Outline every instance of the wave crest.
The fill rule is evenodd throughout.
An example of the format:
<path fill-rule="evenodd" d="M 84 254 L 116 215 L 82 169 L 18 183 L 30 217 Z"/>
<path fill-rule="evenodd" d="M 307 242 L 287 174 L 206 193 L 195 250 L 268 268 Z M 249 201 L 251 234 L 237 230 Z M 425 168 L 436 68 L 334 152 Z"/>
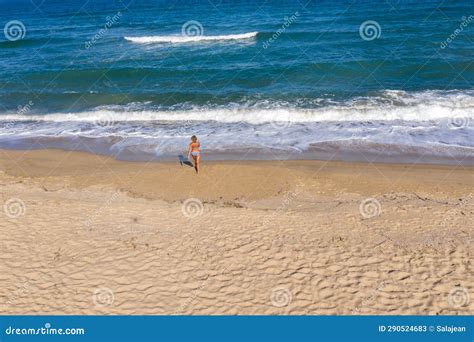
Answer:
<path fill-rule="evenodd" d="M 467 118 L 469 123 L 474 117 L 474 91 L 456 91 L 452 92 L 434 91 L 428 91 L 417 93 L 408 93 L 404 91 L 388 90 L 377 96 L 359 98 L 341 102 L 322 103 L 314 103 L 308 107 L 302 107 L 297 103 L 290 103 L 278 101 L 261 101 L 245 103 L 235 103 L 224 105 L 193 106 L 185 103 L 181 106 L 167 107 L 155 106 L 150 103 L 131 103 L 127 105 L 109 105 L 97 107 L 88 111 L 76 113 L 67 113 L 63 112 L 41 115 L 14 113 L 0 113 L 0 121 L 26 121 L 30 120 L 45 121 L 95 121 L 104 119 L 116 121 L 168 121 L 172 122 L 189 121 L 211 121 L 227 123 L 241 123 L 258 124 L 272 122 L 329 122 L 392 121 L 396 120 L 409 121 L 426 121 L 459 118 Z"/>
<path fill-rule="evenodd" d="M 136 43 L 144 44 L 157 43 L 185 43 L 189 42 L 210 41 L 238 40 L 245 39 L 249 39 L 253 38 L 257 36 L 258 32 L 247 32 L 249 33 L 237 34 L 226 35 L 208 36 L 171 36 L 153 36 L 133 37 L 129 37 L 125 36 L 124 39 L 131 42 Z"/>

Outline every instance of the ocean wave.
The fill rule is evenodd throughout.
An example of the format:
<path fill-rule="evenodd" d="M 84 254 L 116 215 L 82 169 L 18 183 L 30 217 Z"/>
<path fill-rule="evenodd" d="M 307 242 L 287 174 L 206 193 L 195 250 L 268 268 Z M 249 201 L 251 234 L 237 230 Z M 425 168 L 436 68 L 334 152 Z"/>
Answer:
<path fill-rule="evenodd" d="M 153 159 L 174 158 L 185 151 L 191 135 L 197 135 L 201 140 L 207 159 L 220 158 L 292 159 L 296 158 L 337 159 L 366 161 L 375 158 L 379 161 L 430 162 L 439 162 L 472 165 L 474 161 L 474 147 L 470 138 L 472 130 L 468 128 L 461 130 L 452 130 L 446 125 L 433 125 L 429 123 L 404 124 L 400 122 L 393 125 L 374 123 L 322 123 L 292 124 L 284 127 L 267 124 L 255 126 L 237 123 L 226 124 L 209 122 L 189 124 L 177 123 L 123 123 L 110 124 L 106 122 L 90 123 L 20 122 L 8 127 L 4 130 L 0 127 L 0 148 L 32 149 L 57 148 L 68 150 L 81 150 L 109 155 L 119 159 L 148 161 Z"/>
<path fill-rule="evenodd" d="M 128 105 L 110 105 L 97 107 L 91 110 L 77 113 L 53 113 L 42 115 L 7 113 L 0 114 L 0 121 L 27 121 L 31 120 L 67 122 L 74 121 L 86 122 L 105 121 L 129 122 L 134 121 L 163 121 L 170 122 L 193 121 L 210 121 L 226 123 L 238 123 L 259 124 L 271 122 L 291 122 L 298 123 L 335 121 L 336 122 L 391 121 L 397 120 L 408 121 L 426 121 L 457 118 L 467 118 L 470 122 L 474 117 L 474 92 L 470 91 L 428 91 L 416 93 L 410 93 L 403 91 L 387 90 L 376 96 L 357 98 L 342 102 L 321 102 L 317 101 L 308 108 L 297 102 L 293 103 L 273 101 L 263 101 L 251 103 L 234 103 L 226 105 L 191 106 L 188 104 L 171 108 L 161 107 L 154 107 L 149 103 L 132 103 Z"/>
<path fill-rule="evenodd" d="M 440 157 L 447 163 L 460 161 L 472 165 L 474 158 L 474 91 L 426 91 L 418 93 L 390 90 L 371 96 L 354 98 L 340 102 L 333 100 L 295 101 L 291 103 L 279 101 L 259 100 L 221 105 L 194 106 L 189 103 L 171 107 L 154 106 L 151 102 L 132 102 L 126 105 L 111 105 L 97 107 L 89 111 L 77 113 L 54 113 L 43 115 L 0 114 L 0 147 L 27 148 L 62 148 L 67 150 L 85 146 L 90 150 L 126 159 L 141 160 L 179 155 L 186 147 L 190 136 L 197 135 L 202 141 L 206 151 L 235 156 L 236 151 L 249 151 L 261 157 L 256 151 L 271 151 L 270 156 L 285 158 L 289 152 L 291 158 L 309 157 L 330 158 L 337 152 L 343 158 L 351 158 L 358 155 L 364 161 L 367 155 L 382 156 L 395 155 L 406 161 L 418 161 L 418 157 L 431 155 L 434 159 L 422 159 L 429 163 Z"/>
<path fill-rule="evenodd" d="M 146 44 L 153 43 L 185 43 L 189 42 L 210 41 L 217 41 L 234 40 L 249 39 L 253 38 L 257 36 L 258 32 L 247 32 L 249 33 L 237 34 L 224 35 L 208 36 L 188 36 L 184 35 L 180 36 L 175 36 L 171 35 L 167 36 L 151 36 L 133 37 L 129 37 L 125 36 L 124 39 L 131 42 L 136 43 Z"/>

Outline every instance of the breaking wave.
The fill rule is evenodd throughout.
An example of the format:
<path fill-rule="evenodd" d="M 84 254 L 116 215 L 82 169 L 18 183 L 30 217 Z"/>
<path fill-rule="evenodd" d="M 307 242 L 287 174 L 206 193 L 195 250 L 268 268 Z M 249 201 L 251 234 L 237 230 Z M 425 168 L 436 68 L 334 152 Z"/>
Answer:
<path fill-rule="evenodd" d="M 170 36 L 153 36 L 131 37 L 123 37 L 128 41 L 135 43 L 147 44 L 156 43 L 174 43 L 172 44 L 181 43 L 195 42 L 206 41 L 219 41 L 234 40 L 249 39 L 253 38 L 257 36 L 258 32 L 248 32 L 250 33 L 236 34 L 227 35 L 205 36 L 188 36 L 184 35 L 180 36 L 168 35 Z"/>

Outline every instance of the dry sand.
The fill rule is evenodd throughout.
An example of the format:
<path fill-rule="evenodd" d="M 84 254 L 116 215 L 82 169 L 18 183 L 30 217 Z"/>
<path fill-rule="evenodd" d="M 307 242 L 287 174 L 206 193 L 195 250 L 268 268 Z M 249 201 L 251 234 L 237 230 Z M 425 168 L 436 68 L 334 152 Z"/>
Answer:
<path fill-rule="evenodd" d="M 473 239 L 473 169 L 465 166 L 395 165 L 312 161 L 204 162 L 201 175 L 194 175 L 192 168 L 175 163 L 141 163 L 123 162 L 96 155 L 49 150 L 24 152 L 0 150 L 0 180 L 1 198 L 0 314 L 465 314 L 472 314 L 474 309 L 474 277 L 470 259 Z"/>

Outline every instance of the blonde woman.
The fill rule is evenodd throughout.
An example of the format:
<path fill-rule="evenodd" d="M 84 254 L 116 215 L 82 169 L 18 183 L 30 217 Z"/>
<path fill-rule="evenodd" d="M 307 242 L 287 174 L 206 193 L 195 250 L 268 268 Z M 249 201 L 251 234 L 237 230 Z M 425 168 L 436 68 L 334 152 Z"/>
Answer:
<path fill-rule="evenodd" d="M 191 138 L 191 143 L 189 144 L 188 151 L 188 158 L 189 160 L 191 155 L 192 157 L 194 162 L 194 166 L 196 173 L 199 173 L 200 163 L 200 144 L 196 136 L 194 134 Z"/>

